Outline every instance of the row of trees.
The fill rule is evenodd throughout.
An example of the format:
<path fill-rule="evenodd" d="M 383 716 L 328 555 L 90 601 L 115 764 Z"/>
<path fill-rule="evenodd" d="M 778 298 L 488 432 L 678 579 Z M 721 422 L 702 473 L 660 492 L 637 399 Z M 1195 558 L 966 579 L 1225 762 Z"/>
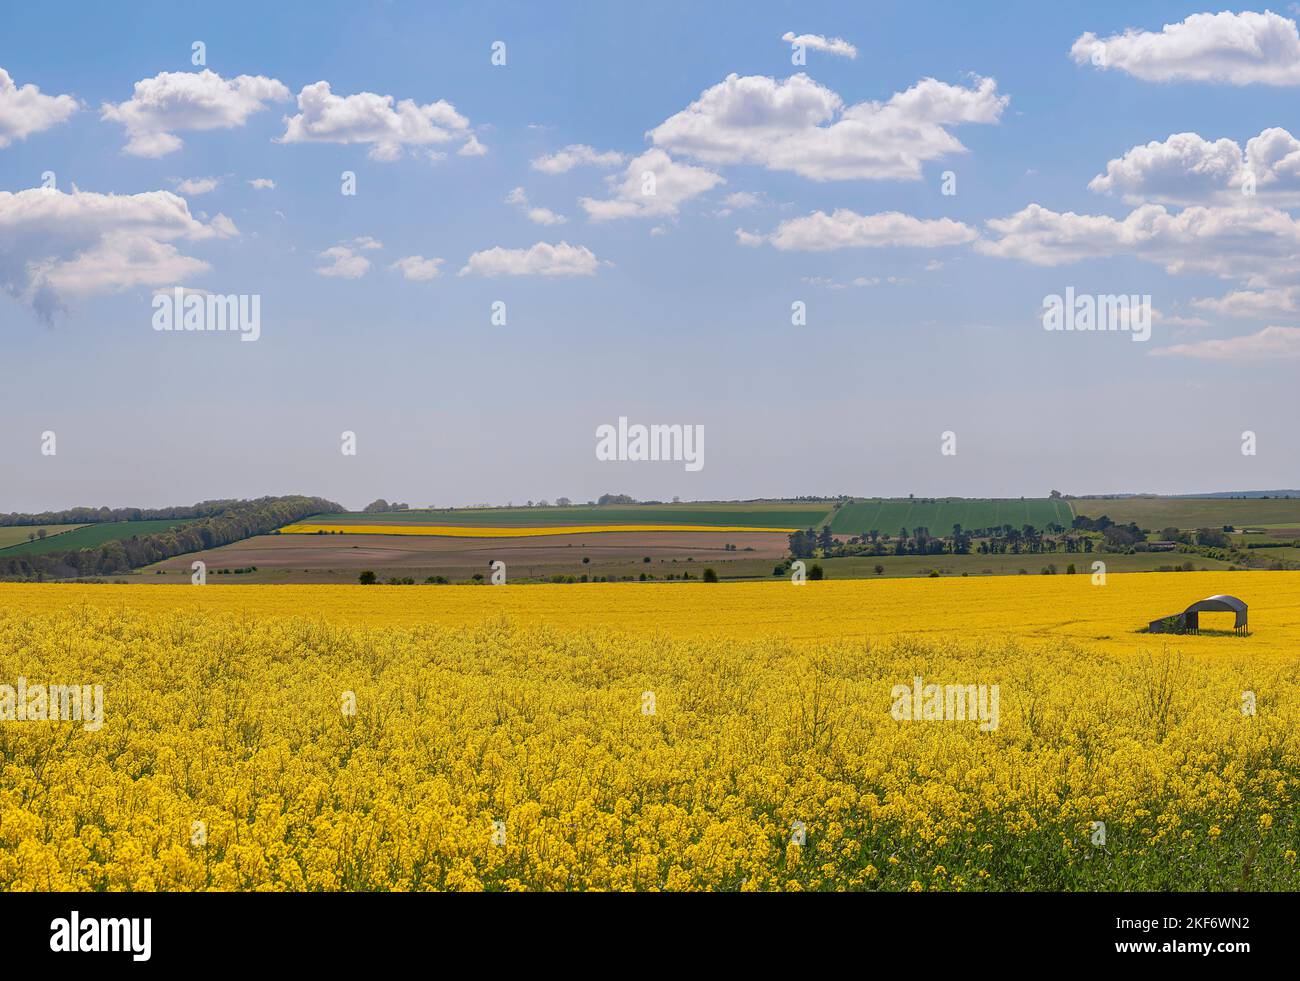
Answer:
<path fill-rule="evenodd" d="M 129 521 L 183 519 L 195 519 L 219 515 L 231 506 L 242 503 L 235 499 L 220 499 L 201 502 L 193 505 L 151 509 L 134 508 L 82 507 L 39 513 L 18 513 L 0 514 L 0 526 L 17 526 L 71 524 L 87 524 Z"/>
<path fill-rule="evenodd" d="M 94 548 L 0 558 L 0 578 L 45 579 L 118 574 L 174 556 L 221 546 L 270 531 L 313 515 L 342 511 L 342 505 L 321 498 L 296 495 L 227 502 L 221 513 L 162 532 L 112 541 Z"/>
<path fill-rule="evenodd" d="M 1092 537 L 1058 534 L 1054 537 L 1043 533 L 1028 524 L 1018 530 L 1009 527 L 980 541 L 977 550 L 979 554 L 1033 554 L 1062 551 L 1069 553 L 1093 551 Z"/>
<path fill-rule="evenodd" d="M 616 494 L 604 493 L 598 498 L 596 503 L 599 505 L 608 505 L 612 504 L 629 505 L 640 503 L 636 498 L 626 494 Z"/>
<path fill-rule="evenodd" d="M 1163 540 L 1188 545 L 1225 548 L 1230 547 L 1232 543 L 1227 533 L 1231 529 L 1231 525 L 1222 529 L 1208 528 L 1200 528 L 1193 531 L 1185 531 L 1172 527 L 1161 528 L 1160 535 Z"/>
<path fill-rule="evenodd" d="M 369 504 L 363 509 L 363 513 L 386 513 L 409 510 L 409 504 L 396 502 L 390 503 L 381 498 L 374 501 Z"/>
<path fill-rule="evenodd" d="M 1127 548 L 1146 541 L 1146 533 L 1132 521 L 1127 525 L 1108 524 L 1102 531 L 1102 537 L 1108 547 L 1115 550 Z"/>
<path fill-rule="evenodd" d="M 1076 530 L 1096 532 L 1103 532 L 1115 523 L 1108 516 L 1102 515 L 1096 518 L 1092 518 L 1082 515 L 1077 515 L 1072 522 L 1072 528 Z"/>
<path fill-rule="evenodd" d="M 956 523 L 948 536 L 935 536 L 923 525 L 909 531 L 905 526 L 893 537 L 872 530 L 838 543 L 827 525 L 818 533 L 810 529 L 789 535 L 790 554 L 793 558 L 836 557 L 859 555 L 898 555 L 989 554 L 1089 553 L 1095 549 L 1119 552 L 1146 550 L 1148 532 L 1132 522 L 1121 526 L 1105 516 L 1094 518 L 1079 516 L 1074 519 L 1072 529 L 1079 534 L 1069 534 L 1061 524 L 1051 523 L 1042 528 L 1027 524 L 1018 529 L 1009 524 L 995 527 L 969 530 Z M 1187 546 L 1227 548 L 1232 545 L 1225 529 L 1201 528 L 1192 533 L 1173 528 L 1165 528 L 1160 531 L 1163 540 Z M 1095 542 L 1096 533 L 1101 534 L 1101 543 Z"/>
<path fill-rule="evenodd" d="M 837 546 L 828 524 L 824 525 L 819 533 L 810 528 L 802 531 L 795 531 L 788 536 L 789 548 L 791 556 L 796 559 L 810 558 L 814 556 L 814 551 L 819 548 L 826 554 Z"/>

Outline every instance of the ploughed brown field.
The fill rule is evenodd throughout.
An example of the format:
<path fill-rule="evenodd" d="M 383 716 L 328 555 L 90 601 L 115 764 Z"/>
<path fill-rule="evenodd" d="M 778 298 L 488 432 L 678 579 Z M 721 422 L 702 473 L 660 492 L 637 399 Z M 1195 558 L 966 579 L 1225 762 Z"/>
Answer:
<path fill-rule="evenodd" d="M 549 578 L 555 574 L 616 576 L 649 574 L 658 579 L 688 571 L 697 577 L 706 565 L 722 571 L 729 563 L 759 559 L 769 567 L 788 553 L 787 535 L 767 532 L 612 532 L 524 538 L 466 538 L 383 535 L 263 535 L 222 547 L 172 558 L 141 570 L 140 577 L 152 581 L 189 579 L 193 560 L 206 562 L 210 581 L 226 583 L 249 582 L 354 582 L 360 570 L 373 570 L 382 578 L 442 575 L 455 581 L 484 573 L 493 560 L 505 561 L 509 578 Z M 256 567 L 256 572 L 233 574 L 234 569 Z"/>

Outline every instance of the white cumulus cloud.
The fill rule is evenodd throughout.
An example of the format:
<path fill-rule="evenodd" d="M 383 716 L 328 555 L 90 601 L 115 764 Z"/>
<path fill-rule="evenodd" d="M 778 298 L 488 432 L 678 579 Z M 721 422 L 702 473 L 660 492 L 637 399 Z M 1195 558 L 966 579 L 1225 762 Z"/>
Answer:
<path fill-rule="evenodd" d="M 364 92 L 346 96 L 334 95 L 327 81 L 320 81 L 301 88 L 297 98 L 299 114 L 286 119 L 286 129 L 280 141 L 285 143 L 318 142 L 345 144 L 371 144 L 369 155 L 374 160 L 389 161 L 398 159 L 408 147 L 428 148 L 436 144 L 444 144 L 468 135 L 469 121 L 444 99 L 421 106 L 411 99 L 396 101 L 393 96 Z"/>
<path fill-rule="evenodd" d="M 197 178 L 181 179 L 174 182 L 178 193 L 188 196 L 197 196 L 211 192 L 219 186 L 221 179 L 216 177 L 208 177 L 206 178 Z"/>
<path fill-rule="evenodd" d="M 1160 264 L 1169 274 L 1202 273 L 1245 280 L 1249 286 L 1264 286 L 1279 278 L 1295 278 L 1300 272 L 1300 225 L 1287 213 L 1270 207 L 1188 207 L 1175 214 L 1160 205 L 1142 205 L 1124 218 L 1056 212 L 1033 203 L 1014 215 L 986 222 L 996 237 L 980 239 L 975 247 L 984 254 L 1017 259 L 1043 266 L 1056 266 L 1091 258 L 1132 255 Z"/>
<path fill-rule="evenodd" d="M 816 181 L 843 180 L 920 179 L 923 162 L 966 151 L 948 127 L 960 124 L 996 124 L 1010 99 L 998 93 L 994 79 L 974 77 L 972 87 L 954 86 L 928 77 L 883 102 L 868 101 L 846 107 L 839 95 L 802 73 L 781 81 L 770 77 L 730 75 L 649 133 L 657 147 L 711 164 L 754 164 L 776 171 L 788 171 Z"/>
<path fill-rule="evenodd" d="M 540 242 L 526 249 L 507 249 L 500 246 L 473 253 L 458 275 L 480 275 L 484 276 L 517 275 L 562 276 L 594 275 L 601 263 L 589 249 L 562 241 L 556 245 Z"/>
<path fill-rule="evenodd" d="M 347 279 L 357 279 L 365 275 L 371 267 L 370 261 L 349 246 L 340 244 L 329 248 L 318 254 L 321 259 L 326 260 L 324 265 L 317 267 L 314 271 L 320 276 Z"/>
<path fill-rule="evenodd" d="M 228 80 L 207 69 L 197 73 L 167 72 L 136 82 L 132 97 L 121 103 L 105 103 L 101 110 L 101 118 L 123 124 L 129 139 L 124 151 L 132 155 L 154 158 L 174 152 L 183 145 L 177 131 L 201 131 L 242 127 L 251 114 L 267 108 L 267 103 L 289 98 L 289 90 L 278 80 L 261 76 L 242 75 Z"/>
<path fill-rule="evenodd" d="M 1155 349 L 1148 353 L 1152 356 L 1181 356 L 1205 360 L 1226 361 L 1265 360 L 1300 358 L 1300 327 L 1268 326 L 1253 334 L 1228 338 L 1204 340 Z"/>
<path fill-rule="evenodd" d="M 1128 150 L 1122 157 L 1109 161 L 1105 173 L 1095 176 L 1088 186 L 1093 191 L 1119 196 L 1130 203 L 1157 202 L 1179 204 L 1242 203 L 1249 195 L 1278 205 L 1300 203 L 1300 141 L 1283 128 L 1269 128 L 1248 140 L 1243 148 L 1227 137 L 1211 142 L 1194 133 L 1173 134 L 1163 142 L 1151 142 Z"/>
<path fill-rule="evenodd" d="M 621 178 L 614 176 L 607 178 L 614 196 L 609 199 L 580 198 L 580 203 L 592 221 L 599 221 L 630 217 L 658 217 L 675 215 L 683 203 L 726 181 L 720 175 L 707 169 L 673 161 L 665 151 L 656 148 L 647 151 L 629 162 Z"/>
<path fill-rule="evenodd" d="M 1122 71 L 1142 80 L 1158 82 L 1185 81 L 1219 82 L 1235 85 L 1262 84 L 1278 86 L 1300 85 L 1300 35 L 1294 21 L 1268 11 L 1263 12 L 1194 13 L 1181 22 L 1164 25 L 1159 33 L 1133 29 L 1103 38 L 1087 31 L 1074 41 L 1070 53 L 1075 63 Z"/>
<path fill-rule="evenodd" d="M 567 219 L 562 215 L 553 211 L 549 208 L 533 206 L 527 209 L 526 213 L 530 221 L 536 224 L 543 225 L 554 225 L 566 223 Z"/>
<path fill-rule="evenodd" d="M 853 44 L 841 38 L 828 38 L 822 35 L 812 34 L 796 35 L 792 32 L 786 32 L 781 39 L 795 46 L 801 46 L 805 48 L 852 59 L 857 57 L 857 49 Z"/>
<path fill-rule="evenodd" d="M 1293 318 L 1300 315 L 1300 286 L 1291 286 L 1271 289 L 1233 291 L 1221 297 L 1195 299 L 1192 304 L 1196 307 L 1224 317 L 1261 319 L 1282 316 Z"/>
<path fill-rule="evenodd" d="M 783 222 L 765 239 L 780 250 L 824 251 L 853 247 L 914 247 L 929 248 L 965 244 L 978 238 L 977 231 L 962 223 L 951 219 L 921 219 L 898 212 L 861 215 L 847 209 L 838 209 L 829 215 L 820 211 Z M 741 239 L 742 244 L 757 244 L 747 232 Z"/>
<path fill-rule="evenodd" d="M 207 261 L 182 254 L 174 244 L 237 236 L 235 225 L 222 214 L 205 223 L 192 216 L 184 198 L 166 190 L 124 195 L 37 188 L 12 193 L 0 191 L 0 289 L 32 308 L 46 323 L 72 301 L 92 294 L 114 292 L 140 285 L 152 287 L 171 285 L 209 270 Z"/>
<path fill-rule="evenodd" d="M 426 282 L 438 277 L 442 273 L 440 268 L 444 261 L 440 258 L 427 259 L 421 255 L 414 255 L 401 258 L 392 264 L 391 268 L 397 270 L 408 280 L 420 282 Z"/>
<path fill-rule="evenodd" d="M 562 174 L 580 165 L 603 167 L 613 167 L 622 164 L 625 158 L 621 153 L 610 151 L 598 151 L 586 144 L 572 144 L 551 155 L 544 155 L 531 161 L 531 168 L 550 175 Z"/>
<path fill-rule="evenodd" d="M 533 223 L 541 225 L 554 225 L 566 223 L 567 219 L 562 215 L 548 208 L 531 205 L 524 188 L 520 186 L 513 189 L 505 198 L 505 202 L 520 208 Z"/>
<path fill-rule="evenodd" d="M 484 145 L 480 143 L 474 134 L 470 134 L 465 142 L 457 152 L 458 156 L 465 156 L 469 157 L 486 155 L 488 150 Z"/>
<path fill-rule="evenodd" d="M 66 121 L 79 107 L 76 99 L 69 95 L 45 96 L 35 84 L 16 85 L 7 71 L 0 67 L 0 149 L 9 145 L 14 141 L 24 139 L 29 135 L 46 130 Z"/>

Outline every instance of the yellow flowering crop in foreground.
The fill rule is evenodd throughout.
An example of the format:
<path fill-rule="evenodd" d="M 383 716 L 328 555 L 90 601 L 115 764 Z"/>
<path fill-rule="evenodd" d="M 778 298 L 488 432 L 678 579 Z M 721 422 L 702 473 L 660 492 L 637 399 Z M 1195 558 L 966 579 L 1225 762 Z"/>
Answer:
<path fill-rule="evenodd" d="M 1300 758 L 1300 574 L 1117 576 L 1094 588 L 1085 576 L 881 582 L 481 587 L 240 587 L 0 585 L 0 718 L 7 684 L 103 685 L 104 724 L 96 730 L 76 721 L 0 721 L 0 889 L 802 889 L 1295 889 Z M 1227 586 L 1251 604 L 1252 636 L 1153 637 L 1131 633 L 1136 623 Z M 1000 717 L 991 732 L 972 721 L 900 721 L 895 686 L 998 685 Z"/>
<path fill-rule="evenodd" d="M 424 536 L 470 538 L 520 538 L 620 532 L 629 533 L 652 532 L 714 532 L 721 533 L 790 532 L 795 529 L 740 526 L 697 525 L 597 525 L 504 527 L 500 526 L 451 526 L 392 524 L 307 524 L 286 525 L 280 532 L 284 534 L 346 534 Z"/>

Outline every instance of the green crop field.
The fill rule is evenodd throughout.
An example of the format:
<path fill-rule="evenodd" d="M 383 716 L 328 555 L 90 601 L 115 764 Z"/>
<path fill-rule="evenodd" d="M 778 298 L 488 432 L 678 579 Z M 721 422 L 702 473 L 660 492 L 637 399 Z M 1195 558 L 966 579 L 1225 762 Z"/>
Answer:
<path fill-rule="evenodd" d="M 1009 524 L 1019 529 L 1026 524 L 1042 529 L 1052 522 L 1068 528 L 1073 519 L 1068 502 L 1062 499 L 981 499 L 943 498 L 932 502 L 906 499 L 871 499 L 852 502 L 840 508 L 831 524 L 832 532 L 845 535 L 857 535 L 876 530 L 882 534 L 895 535 L 902 528 L 926 527 L 935 535 L 950 534 L 953 526 L 958 523 L 965 529 L 991 528 Z"/>
<path fill-rule="evenodd" d="M 49 538 L 75 530 L 85 526 L 80 524 L 54 524 L 56 525 L 16 526 L 8 526 L 0 527 L 0 549 L 28 541 L 28 536 L 43 528 Z"/>
<path fill-rule="evenodd" d="M 1300 524 L 1300 498 L 1282 499 L 1230 499 L 1143 497 L 1114 499 L 1071 499 L 1075 512 L 1090 517 L 1105 515 L 1117 523 L 1124 524 L 1135 521 L 1140 527 L 1157 531 L 1165 526 L 1186 529 L 1230 525 L 1240 528 L 1246 526 Z"/>
<path fill-rule="evenodd" d="M 695 504 L 675 505 L 624 505 L 436 510 L 412 510 L 373 514 L 355 512 L 314 516 L 302 522 L 313 524 L 386 524 L 409 523 L 435 525 L 496 526 L 521 526 L 628 524 L 676 524 L 792 528 L 820 527 L 830 513 L 830 504 L 759 503 Z"/>
<path fill-rule="evenodd" d="M 34 542 L 23 541 L 0 550 L 0 555 L 7 557 L 24 554 L 40 554 L 97 547 L 111 541 L 156 533 L 188 523 L 194 519 L 164 519 L 154 520 L 111 522 L 84 525 L 75 530 Z"/>

